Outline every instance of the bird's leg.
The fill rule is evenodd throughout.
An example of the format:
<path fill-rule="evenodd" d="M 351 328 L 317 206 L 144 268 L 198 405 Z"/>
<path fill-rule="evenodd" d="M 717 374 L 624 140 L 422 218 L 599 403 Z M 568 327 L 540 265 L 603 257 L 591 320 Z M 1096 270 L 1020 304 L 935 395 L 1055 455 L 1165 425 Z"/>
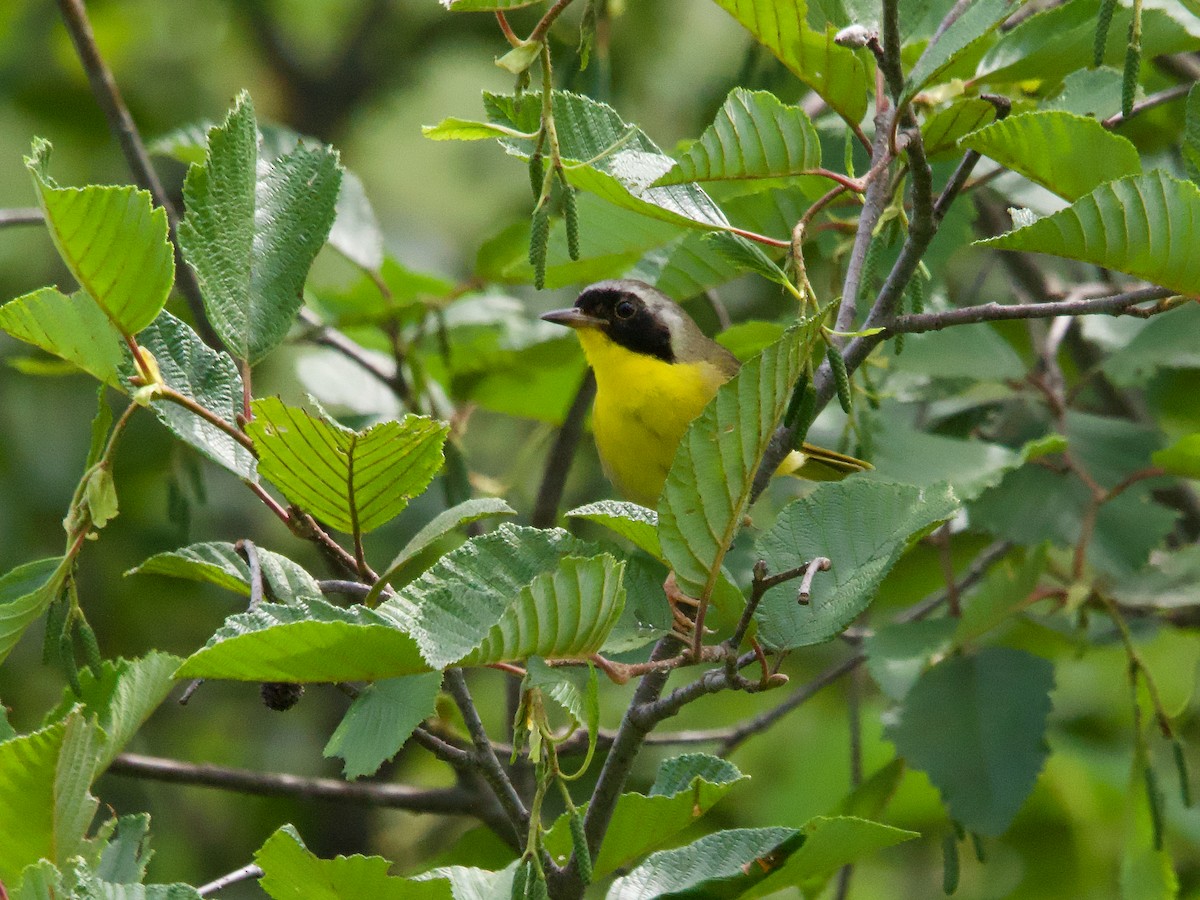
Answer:
<path fill-rule="evenodd" d="M 696 633 L 696 614 L 703 605 L 700 601 L 686 594 L 679 588 L 673 571 L 671 571 L 664 582 L 663 589 L 672 613 L 674 625 L 672 632 L 681 642 L 694 648 L 702 636 Z M 679 608 L 681 605 L 691 607 L 693 611 L 691 615 Z M 704 633 L 712 633 L 711 629 L 704 629 Z"/>

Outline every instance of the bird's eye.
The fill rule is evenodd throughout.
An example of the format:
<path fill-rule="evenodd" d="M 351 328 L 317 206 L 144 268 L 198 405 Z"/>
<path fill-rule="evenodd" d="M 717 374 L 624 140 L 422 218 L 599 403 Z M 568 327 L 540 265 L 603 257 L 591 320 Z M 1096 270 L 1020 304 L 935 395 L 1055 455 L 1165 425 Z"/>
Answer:
<path fill-rule="evenodd" d="M 615 314 L 618 319 L 629 319 L 634 315 L 637 309 L 637 305 L 633 300 L 625 299 L 618 302 L 615 306 L 614 310 Z"/>

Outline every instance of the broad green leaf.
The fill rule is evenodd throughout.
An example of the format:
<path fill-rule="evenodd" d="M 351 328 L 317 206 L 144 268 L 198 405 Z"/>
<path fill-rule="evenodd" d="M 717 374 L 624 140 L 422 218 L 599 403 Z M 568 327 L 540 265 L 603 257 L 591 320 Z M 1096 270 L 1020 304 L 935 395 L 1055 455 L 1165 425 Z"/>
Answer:
<path fill-rule="evenodd" d="M 309 852 L 292 825 L 286 825 L 273 833 L 255 854 L 255 862 L 264 870 L 258 885 L 275 900 L 417 900 L 428 898 L 450 900 L 450 891 L 443 885 L 433 882 L 423 883 L 389 875 L 390 861 L 378 856 L 338 856 L 332 859 L 321 859 Z"/>
<path fill-rule="evenodd" d="M 125 815 L 116 820 L 115 834 L 103 851 L 95 874 L 100 880 L 120 884 L 140 884 L 145 878 L 147 865 L 152 854 L 149 850 L 150 815 L 144 814 Z"/>
<path fill-rule="evenodd" d="M 439 670 L 456 663 L 478 647 L 516 603 L 523 609 L 536 599 L 523 590 L 542 574 L 555 572 L 564 556 L 590 556 L 599 549 L 577 540 L 561 529 L 542 530 L 503 524 L 495 531 L 471 540 L 445 556 L 380 606 L 380 612 L 400 622 L 414 636 L 431 667 Z"/>
<path fill-rule="evenodd" d="M 119 331 L 112 325 L 98 305 L 82 292 L 67 296 L 52 288 L 42 288 L 0 306 L 0 328 L 16 338 L 38 347 L 65 360 L 104 383 L 116 387 L 121 383 L 118 374 L 128 355 Z"/>
<path fill-rule="evenodd" d="M 995 120 L 995 107 L 986 101 L 975 98 L 967 98 L 958 101 L 929 117 L 922 127 L 923 141 L 927 156 L 932 159 L 948 154 L 957 149 L 959 139 L 990 123 Z"/>
<path fill-rule="evenodd" d="M 638 127 L 627 125 L 610 106 L 570 92 L 556 91 L 553 96 L 553 112 L 567 179 L 571 184 L 628 210 L 680 226 L 710 230 L 728 228 L 725 214 L 701 188 L 693 183 L 655 186 L 655 182 L 675 166 L 675 160 L 663 153 Z M 484 99 L 491 121 L 524 133 L 536 132 L 540 116 L 540 99 L 531 93 L 515 97 L 485 94 Z M 534 148 L 534 141 L 506 137 L 501 142 L 510 153 L 526 159 Z"/>
<path fill-rule="evenodd" d="M 657 531 L 658 517 L 656 512 L 634 503 L 623 501 L 603 500 L 572 509 L 565 514 L 569 518 L 580 518 L 600 524 L 629 541 L 656 559 L 662 561 L 663 557 Z"/>
<path fill-rule="evenodd" d="M 1200 303 L 1190 303 L 1185 306 L 1149 320 L 1129 343 L 1113 352 L 1102 364 L 1103 370 L 1118 386 L 1124 387 L 1145 384 L 1159 368 L 1200 368 Z"/>
<path fill-rule="evenodd" d="M 684 152 L 676 165 L 655 183 L 660 185 L 693 182 L 772 178 L 801 174 L 821 166 L 821 152 L 817 133 L 806 113 L 799 106 L 786 106 L 771 93 L 735 88 L 728 96 L 713 122 L 695 143 Z"/>
<path fill-rule="evenodd" d="M 659 536 L 664 554 L 683 592 L 697 598 L 709 597 L 719 575 L 722 562 L 741 523 L 748 502 L 753 479 L 775 427 L 782 416 L 804 364 L 803 327 L 790 329 L 779 341 L 742 366 L 738 374 L 720 388 L 715 397 L 685 432 L 659 501 Z"/>
<path fill-rule="evenodd" d="M 979 587 L 964 602 L 954 635 L 954 643 L 961 646 L 981 637 L 1021 609 L 1035 588 L 1046 566 L 1046 547 L 1040 547 L 1026 555 L 1024 560 L 1005 559 L 991 569 Z"/>
<path fill-rule="evenodd" d="M 222 542 L 206 542 L 154 555 L 124 574 L 151 574 L 207 582 L 248 597 L 251 593 L 249 565 L 233 544 Z M 268 598 L 284 604 L 301 600 L 323 599 L 323 595 L 317 582 L 307 571 L 288 558 L 268 550 L 256 547 L 264 584 L 270 592 Z"/>
<path fill-rule="evenodd" d="M 476 498 L 467 500 L 438 514 L 416 533 L 395 557 L 380 578 L 380 584 L 390 581 L 410 562 L 436 542 L 457 529 L 487 517 L 515 515 L 515 511 L 501 498 Z"/>
<path fill-rule="evenodd" d="M 789 828 L 762 828 L 758 829 L 731 829 L 708 835 L 684 847 L 655 853 L 631 872 L 615 881 L 606 896 L 608 900 L 639 900 L 643 898 L 686 895 L 685 892 L 694 892 L 699 896 L 720 896 L 737 886 L 732 896 L 746 896 L 741 889 L 760 879 L 766 867 L 757 865 L 757 860 L 770 858 L 771 862 L 787 854 L 784 844 L 796 845 L 798 832 Z"/>
<path fill-rule="evenodd" d="M 718 232 L 704 236 L 706 241 L 711 249 L 737 270 L 753 272 L 770 281 L 780 285 L 791 286 L 791 282 L 787 275 L 758 245 L 739 235 L 726 232 Z"/>
<path fill-rule="evenodd" d="M 32 175 L 49 232 L 63 260 L 84 292 L 93 299 L 116 327 L 126 334 L 136 334 L 154 320 L 165 304 L 174 280 L 174 256 L 169 239 L 165 210 L 153 207 L 150 193 L 130 186 L 88 186 L 84 188 L 60 188 L 46 173 L 51 145 L 39 139 L 24 162 Z"/>
<path fill-rule="evenodd" d="M 1012 116 L 976 131 L 961 140 L 961 146 L 975 150 L 1052 191 L 1068 201 L 1077 200 L 1105 182 L 1141 174 L 1142 168 L 1138 151 L 1130 141 L 1109 131 L 1094 119 L 1064 112 L 1046 111 Z"/>
<path fill-rule="evenodd" d="M 45 716 L 46 725 L 68 717 L 77 703 L 83 703 L 83 714 L 97 724 L 101 730 L 95 753 L 91 761 L 93 778 L 99 775 L 134 736 L 139 729 L 165 698 L 174 684 L 172 676 L 182 660 L 168 654 L 154 651 L 138 659 L 104 660 L 99 678 L 88 667 L 80 672 L 81 694 L 77 696 L 68 688 L 58 705 Z"/>
<path fill-rule="evenodd" d="M 201 896 L 195 888 L 182 883 L 160 884 L 121 883 L 103 878 L 93 871 L 85 859 L 78 857 L 66 863 L 61 871 L 46 860 L 26 869 L 22 876 L 22 881 L 12 896 L 13 900 L 62 900 L 67 897 L 73 900 L 200 900 Z"/>
<path fill-rule="evenodd" d="M 814 817 L 802 826 L 803 843 L 780 864 L 748 891 L 739 895 L 740 900 L 768 896 L 792 886 L 800 887 L 806 897 L 817 897 L 829 878 L 841 868 L 885 848 L 920 837 L 919 833 L 852 816 Z"/>
<path fill-rule="evenodd" d="M 1096 24 L 1101 0 L 1073 0 L 1030 16 L 1003 35 L 982 59 L 978 67 L 975 83 L 1002 84 L 1032 80 L 1053 84 L 1068 74 L 1092 66 Z M 1195 51 L 1198 42 L 1186 29 L 1163 10 L 1147 6 L 1142 11 L 1142 28 L 1141 39 L 1143 60 L 1166 54 Z M 1118 3 L 1109 27 L 1103 61 L 1104 65 L 1121 69 L 1124 64 L 1132 14 L 1132 8 Z"/>
<path fill-rule="evenodd" d="M 35 732 L 0 743 L 0 824 L 0 883 L 15 884 L 25 866 L 44 858 L 60 865 L 82 849 L 86 832 L 99 803 L 88 791 L 95 772 L 93 755 L 99 741 L 99 733 L 80 711 L 73 711 L 67 718 Z"/>
<path fill-rule="evenodd" d="M 977 381 L 1005 381 L 1022 378 L 1027 367 L 1019 355 L 994 327 L 982 323 L 926 333 L 908 335 L 902 357 L 896 358 L 895 367 L 899 372 L 949 379 L 969 379 Z"/>
<path fill-rule="evenodd" d="M 1152 454 L 1151 459 L 1154 465 L 1169 474 L 1192 479 L 1200 479 L 1200 433 L 1187 435 L 1168 447 Z"/>
<path fill-rule="evenodd" d="M 379 681 L 364 687 L 332 734 L 323 751 L 325 757 L 340 756 L 345 760 L 344 775 L 349 780 L 374 774 L 382 764 L 396 754 L 419 724 L 434 713 L 443 675 L 439 671 Z"/>
<path fill-rule="evenodd" d="M 1048 754 L 1044 733 L 1051 706 L 1049 694 L 1054 684 L 1053 664 L 1023 651 L 993 646 L 974 654 L 948 658 L 926 672 L 910 690 L 888 735 L 908 763 L 926 772 L 948 805 L 951 817 L 968 829 L 989 836 L 998 836 L 1006 830 L 1027 797 Z"/>
<path fill-rule="evenodd" d="M 188 658 L 175 674 L 176 678 L 215 678 L 245 681 L 334 682 L 353 680 L 375 681 L 426 672 L 432 668 L 424 661 L 413 638 L 404 631 L 395 617 L 359 606 L 344 609 L 323 601 L 300 601 L 293 604 L 264 603 L 251 611 L 228 618 L 206 645 Z"/>
<path fill-rule="evenodd" d="M 0 578 L 0 663 L 6 658 L 16 644 L 27 627 L 43 614 L 62 589 L 67 573 L 64 557 L 53 557 L 21 565 L 13 569 Z"/>
<path fill-rule="evenodd" d="M 765 595 L 757 613 L 760 640 L 781 650 L 822 642 L 834 637 L 870 604 L 881 581 L 915 538 L 951 516 L 960 504 L 953 492 L 943 484 L 924 488 L 857 479 L 819 484 L 811 494 L 784 507 L 773 527 L 761 535 L 756 544 L 756 553 L 765 560 L 772 573 L 796 568 L 821 555 L 831 560 L 832 568 L 817 574 L 813 582 L 810 603 L 803 607 L 796 602 L 796 585 L 789 582 L 771 589 Z"/>
<path fill-rule="evenodd" d="M 1094 264 L 1139 277 L 1185 294 L 1200 294 L 1200 237 L 1196 223 L 1200 221 L 1200 187 L 1157 171 L 1144 175 L 1128 177 L 1101 185 L 1072 205 L 998 237 L 978 241 L 975 245 L 1051 254 Z"/>
<path fill-rule="evenodd" d="M 886 696 L 900 702 L 928 665 L 933 657 L 942 655 L 951 645 L 958 622 L 953 618 L 944 617 L 896 623 L 888 623 L 878 628 L 864 640 L 864 646 L 867 656 L 866 665 L 872 677 Z"/>
<path fill-rule="evenodd" d="M 1111 67 L 1104 66 L 1094 69 L 1084 69 L 1073 72 L 1064 79 L 1061 91 L 1048 100 L 1042 102 L 1039 107 L 1044 110 L 1056 110 L 1103 119 L 1120 111 L 1122 90 L 1123 74 L 1121 70 Z"/>
<path fill-rule="evenodd" d="M 806 3 L 801 0 L 716 0 L 717 4 L 732 16 L 781 61 L 789 70 L 818 94 L 847 121 L 858 124 L 866 113 L 870 79 L 868 69 L 855 52 L 834 43 L 834 30 L 828 27 L 823 34 L 809 27 L 806 20 Z"/>
<path fill-rule="evenodd" d="M 780 339 L 785 329 L 781 323 L 751 320 L 733 325 L 716 336 L 716 341 L 729 350 L 741 361 L 745 361 L 762 352 L 768 346 Z"/>
<path fill-rule="evenodd" d="M 422 126 L 422 135 L 431 140 L 440 141 L 472 141 L 515 136 L 521 133 L 512 129 L 489 123 L 463 119 L 455 117 L 449 117 L 432 126 Z"/>
<path fill-rule="evenodd" d="M 234 361 L 225 353 L 211 349 L 186 324 L 169 313 L 164 312 L 138 336 L 139 345 L 154 356 L 166 386 L 189 398 L 233 426 L 242 410 L 243 383 Z M 255 458 L 249 450 L 224 431 L 179 405 L 162 399 L 155 399 L 151 407 L 161 422 L 177 437 L 229 471 L 245 480 L 256 481 Z M 130 361 L 124 372 L 127 390 L 136 390 L 128 381 L 133 369 Z"/>
<path fill-rule="evenodd" d="M 484 665 L 536 656 L 547 658 L 585 658 L 599 651 L 624 608 L 625 594 L 622 584 L 624 563 L 607 554 L 585 559 L 566 557 L 554 571 L 539 574 L 524 588 L 477 648 L 460 661 L 465 665 Z"/>
<path fill-rule="evenodd" d="M 442 449 L 449 426 L 425 417 L 409 415 L 402 420 L 380 423 L 357 432 L 344 427 L 326 417 L 317 417 L 300 408 L 287 406 L 277 398 L 264 398 L 252 402 L 253 419 L 244 426 L 258 453 L 260 473 L 278 487 L 290 501 L 332 527 L 347 533 L 366 533 L 390 521 L 406 507 L 409 500 L 424 490 L 443 463 Z"/>
<path fill-rule="evenodd" d="M 626 560 L 626 568 L 623 581 L 626 593 L 626 602 L 621 615 L 609 635 L 601 652 L 606 655 L 620 654 L 645 646 L 669 632 L 672 627 L 672 618 L 662 587 L 667 573 L 665 566 L 641 554 L 632 554 Z"/>
<path fill-rule="evenodd" d="M 953 64 L 971 48 L 997 28 L 1021 4 L 1006 0 L 980 0 L 969 5 L 937 41 L 927 48 L 909 74 L 904 87 L 901 102 L 906 102 Z"/>
<path fill-rule="evenodd" d="M 593 867 L 597 878 L 624 866 L 664 843 L 690 825 L 720 800 L 737 783 L 747 777 L 728 761 L 699 753 L 687 754 L 663 761 L 649 794 L 625 793 L 619 798 Z M 555 860 L 566 860 L 572 848 L 568 823 L 563 815 L 545 837 L 545 846 Z"/>
<path fill-rule="evenodd" d="M 223 342 L 237 356 L 254 364 L 284 339 L 302 302 L 302 290 L 311 262 L 327 238 L 333 221 L 341 174 L 335 151 L 298 146 L 293 151 L 272 161 L 261 156 L 253 106 L 244 92 L 223 124 L 209 131 L 205 164 L 191 167 L 183 188 L 187 213 L 179 228 L 179 240 L 186 259 L 196 271 L 211 323 Z"/>
<path fill-rule="evenodd" d="M 1108 592 L 1121 603 L 1130 606 L 1154 609 L 1169 609 L 1196 606 L 1196 585 L 1200 583 L 1200 545 L 1193 544 L 1173 551 L 1162 551 L 1152 554 L 1149 564 L 1143 569 L 1120 578 L 1108 588 Z"/>
<path fill-rule="evenodd" d="M 349 260 L 365 270 L 377 273 L 381 271 L 384 261 L 383 235 L 376 215 L 360 179 L 353 172 L 343 171 L 335 208 L 335 215 L 328 236 L 329 245 Z"/>

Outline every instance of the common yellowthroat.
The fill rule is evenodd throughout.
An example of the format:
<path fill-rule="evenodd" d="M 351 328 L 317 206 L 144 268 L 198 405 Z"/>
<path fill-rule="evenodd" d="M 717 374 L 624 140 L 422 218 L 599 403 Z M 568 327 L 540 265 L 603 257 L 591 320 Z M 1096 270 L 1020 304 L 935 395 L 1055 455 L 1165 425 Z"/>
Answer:
<path fill-rule="evenodd" d="M 725 382 L 736 374 L 741 364 L 732 353 L 703 334 L 692 318 L 674 301 L 650 285 L 635 279 L 604 280 L 582 290 L 573 307 L 545 313 L 542 319 L 574 328 L 596 377 L 597 387 L 592 423 L 598 451 L 605 473 L 622 495 L 640 505 L 655 508 L 679 444 L 687 428 Z M 775 474 L 792 474 L 815 480 L 833 480 L 871 467 L 862 461 L 805 443 L 785 459 Z"/>

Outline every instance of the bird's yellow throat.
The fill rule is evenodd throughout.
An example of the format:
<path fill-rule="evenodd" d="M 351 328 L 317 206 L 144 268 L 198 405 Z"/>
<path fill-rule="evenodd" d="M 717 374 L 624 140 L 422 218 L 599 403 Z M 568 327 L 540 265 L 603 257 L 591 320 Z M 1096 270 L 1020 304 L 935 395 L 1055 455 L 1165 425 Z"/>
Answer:
<path fill-rule="evenodd" d="M 622 347 L 597 328 L 582 328 L 576 331 L 586 356 L 596 375 L 597 391 L 592 422 L 597 448 L 606 474 L 624 497 L 654 509 L 682 436 L 728 376 L 710 362 L 673 363 Z"/>

